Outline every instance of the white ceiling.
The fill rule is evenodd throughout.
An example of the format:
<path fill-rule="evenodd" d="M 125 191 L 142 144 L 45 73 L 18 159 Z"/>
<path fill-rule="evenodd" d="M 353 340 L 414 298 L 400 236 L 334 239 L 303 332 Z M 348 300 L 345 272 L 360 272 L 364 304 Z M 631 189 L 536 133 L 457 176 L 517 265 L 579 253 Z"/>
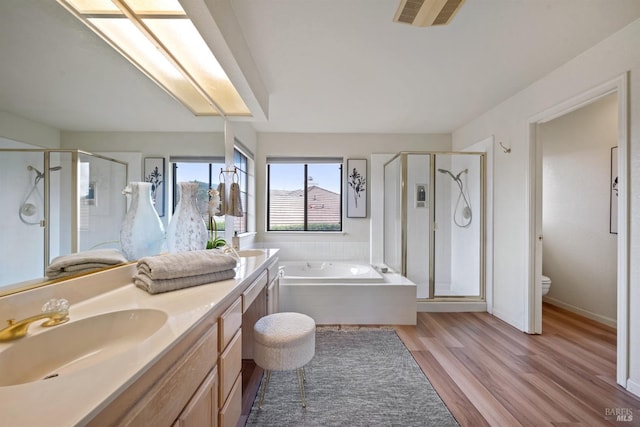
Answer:
<path fill-rule="evenodd" d="M 269 120 L 253 124 L 258 131 L 278 132 L 448 133 L 489 109 L 634 20 L 640 18 L 640 0 L 467 0 L 449 26 L 421 28 L 391 22 L 399 0 L 229 0 L 269 95 Z M 0 0 L 0 109 L 64 130 L 111 131 L 221 131 L 221 119 L 195 116 L 156 86 L 88 30 L 53 0 Z"/>

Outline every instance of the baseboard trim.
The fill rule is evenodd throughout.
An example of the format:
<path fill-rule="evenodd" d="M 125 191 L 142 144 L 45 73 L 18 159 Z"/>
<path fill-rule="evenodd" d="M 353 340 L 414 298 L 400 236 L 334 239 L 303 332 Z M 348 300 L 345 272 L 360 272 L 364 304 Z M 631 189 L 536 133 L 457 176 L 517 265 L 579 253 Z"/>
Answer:
<path fill-rule="evenodd" d="M 617 323 L 616 319 L 612 319 L 595 313 L 590 312 L 581 308 L 566 303 L 553 298 L 547 297 L 543 297 L 543 301 L 552 305 L 559 307 L 595 321 L 614 328 L 617 328 Z"/>
<path fill-rule="evenodd" d="M 417 304 L 417 311 L 420 312 L 486 312 L 486 302 L 478 301 L 471 302 L 457 301 L 448 302 L 444 301 L 430 302 L 432 301 L 419 301 Z"/>
<path fill-rule="evenodd" d="M 509 324 L 517 329 L 526 333 L 524 326 L 521 320 L 519 321 L 506 315 L 498 310 L 495 309 L 495 304 L 493 310 L 492 315 Z"/>
<path fill-rule="evenodd" d="M 631 393 L 639 397 L 640 397 L 640 383 L 630 379 L 627 380 L 627 385 L 626 389 Z"/>

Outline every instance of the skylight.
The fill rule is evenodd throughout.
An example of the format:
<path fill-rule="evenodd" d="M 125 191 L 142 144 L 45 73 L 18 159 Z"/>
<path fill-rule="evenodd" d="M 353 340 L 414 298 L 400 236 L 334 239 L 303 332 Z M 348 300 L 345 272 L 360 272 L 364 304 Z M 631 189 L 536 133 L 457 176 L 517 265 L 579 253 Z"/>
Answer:
<path fill-rule="evenodd" d="M 248 108 L 202 37 L 177 0 L 57 0 L 61 4 L 167 92 L 198 116 L 218 115 L 227 116 L 252 116 Z"/>

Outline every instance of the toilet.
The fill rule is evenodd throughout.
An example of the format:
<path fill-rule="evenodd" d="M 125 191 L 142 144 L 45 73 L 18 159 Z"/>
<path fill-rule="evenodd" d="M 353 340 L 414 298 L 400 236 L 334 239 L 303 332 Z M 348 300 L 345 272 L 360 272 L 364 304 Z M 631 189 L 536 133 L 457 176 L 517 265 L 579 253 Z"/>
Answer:
<path fill-rule="evenodd" d="M 541 283 L 542 287 L 542 296 L 547 295 L 549 291 L 551 284 L 551 279 L 548 277 L 544 275 L 542 275 Z"/>

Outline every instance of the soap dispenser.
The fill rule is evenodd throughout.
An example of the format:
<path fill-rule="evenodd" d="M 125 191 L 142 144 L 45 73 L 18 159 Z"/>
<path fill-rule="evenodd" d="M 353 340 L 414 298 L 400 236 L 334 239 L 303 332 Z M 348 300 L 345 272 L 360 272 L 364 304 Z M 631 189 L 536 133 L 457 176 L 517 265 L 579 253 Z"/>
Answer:
<path fill-rule="evenodd" d="M 232 245 L 233 249 L 238 250 L 240 249 L 240 240 L 237 231 L 234 231 L 234 235 L 232 238 Z"/>

